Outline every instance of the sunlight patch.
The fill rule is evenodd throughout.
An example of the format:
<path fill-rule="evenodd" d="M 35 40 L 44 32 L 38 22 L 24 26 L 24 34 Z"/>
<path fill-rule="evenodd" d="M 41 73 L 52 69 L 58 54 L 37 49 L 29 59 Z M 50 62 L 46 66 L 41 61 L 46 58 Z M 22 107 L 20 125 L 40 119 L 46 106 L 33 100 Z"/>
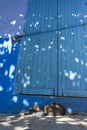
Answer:
<path fill-rule="evenodd" d="M 17 103 L 18 99 L 18 97 L 17 96 L 13 96 L 12 100 L 16 103 Z"/>
<path fill-rule="evenodd" d="M 12 20 L 10 24 L 15 25 L 16 24 L 16 20 L 13 20 L 13 22 Z"/>
<path fill-rule="evenodd" d="M 29 102 L 25 99 L 24 98 L 23 103 L 25 106 L 29 106 Z"/>
<path fill-rule="evenodd" d="M 65 37 L 60 37 L 61 40 L 65 40 Z"/>
<path fill-rule="evenodd" d="M 9 53 L 10 54 L 12 50 L 12 42 L 10 37 L 8 41 L 4 41 L 3 46 L 3 47 L 7 49 Z"/>
<path fill-rule="evenodd" d="M 75 60 L 78 64 L 79 60 L 76 56 Z"/>
<path fill-rule="evenodd" d="M 0 92 L 3 91 L 3 87 L 1 85 L 0 88 Z"/>
<path fill-rule="evenodd" d="M 12 80 L 14 77 L 13 73 L 15 70 L 15 66 L 13 65 L 10 66 L 9 76 Z"/>
<path fill-rule="evenodd" d="M 70 80 L 74 80 L 77 74 L 78 73 L 74 72 L 70 71 L 69 76 Z"/>
<path fill-rule="evenodd" d="M 70 108 L 68 108 L 67 111 L 70 115 L 72 113 L 72 109 Z"/>

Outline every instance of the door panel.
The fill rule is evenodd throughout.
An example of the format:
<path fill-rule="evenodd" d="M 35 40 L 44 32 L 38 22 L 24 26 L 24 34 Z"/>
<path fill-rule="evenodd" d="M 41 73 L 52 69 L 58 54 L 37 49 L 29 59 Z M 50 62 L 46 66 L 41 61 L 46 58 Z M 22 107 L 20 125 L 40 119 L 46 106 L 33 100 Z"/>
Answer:
<path fill-rule="evenodd" d="M 16 79 L 16 83 L 15 85 L 17 89 L 17 92 L 24 94 L 35 94 L 52 95 L 57 95 L 57 36 L 56 32 L 52 32 L 50 33 L 44 33 L 39 35 L 35 35 L 28 37 L 24 37 L 22 40 L 19 56 L 18 61 L 17 70 Z"/>
<path fill-rule="evenodd" d="M 87 4 L 86 0 L 38 0 L 35 4 L 35 0 L 31 0 L 28 4 L 28 9 L 26 14 L 25 19 L 24 33 L 30 35 L 31 33 L 31 36 L 27 36 L 22 38 L 21 46 L 19 54 L 17 69 L 15 84 L 17 93 L 28 94 L 37 94 L 48 95 L 69 96 L 86 97 L 87 95 L 87 25 L 86 27 L 87 21 Z"/>
<path fill-rule="evenodd" d="M 87 32 L 87 26 L 82 26 L 74 28 L 63 30 L 62 30 L 60 35 L 59 36 L 59 54 L 59 89 L 60 87 L 59 95 L 68 96 L 84 96 L 82 97 L 87 96 L 87 64 Z M 85 95 L 84 95 L 84 91 L 85 91 Z M 63 37 L 65 38 L 60 38 Z M 62 89 L 61 87 L 62 85 Z"/>

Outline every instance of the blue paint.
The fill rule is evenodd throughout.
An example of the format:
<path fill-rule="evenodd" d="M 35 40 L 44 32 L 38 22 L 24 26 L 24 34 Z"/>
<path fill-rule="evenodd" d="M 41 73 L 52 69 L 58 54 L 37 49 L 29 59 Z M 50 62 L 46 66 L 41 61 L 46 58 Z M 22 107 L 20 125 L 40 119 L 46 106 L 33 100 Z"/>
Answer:
<path fill-rule="evenodd" d="M 13 94 L 14 92 L 14 77 L 13 79 L 9 78 L 9 75 L 4 75 L 5 70 L 8 70 L 8 72 L 11 65 L 12 65 L 16 66 L 17 64 L 18 53 L 20 48 L 20 44 L 17 44 L 14 48 L 14 45 L 12 46 L 12 50 L 10 54 L 9 53 L 5 51 L 5 54 L 1 55 L 1 52 L 0 55 L 0 63 L 4 63 L 3 67 L 0 66 L 0 113 L 12 113 L 16 114 L 20 112 L 21 111 L 27 111 L 29 107 L 33 106 L 36 101 L 40 106 L 41 106 L 49 103 L 54 101 L 55 102 L 61 103 L 61 104 L 65 106 L 66 109 L 70 108 L 73 112 L 87 112 L 87 107 L 86 107 L 87 105 L 86 98 L 76 98 L 60 97 L 51 97 L 45 96 L 47 97 L 41 96 L 43 97 L 39 96 L 31 96 L 25 95 L 27 96 L 21 95 L 17 95 Z M 0 45 L 2 42 L 2 45 L 4 41 L 8 41 L 8 39 L 0 39 Z M 13 76 L 15 76 L 15 72 L 14 70 Z M 2 48 L 0 46 L 0 52 Z M 5 49 L 7 50 L 6 47 Z M 15 52 L 14 50 L 15 47 Z M 5 62 L 2 61 L 4 60 Z M 1 88 L 2 85 L 2 90 Z"/>
<path fill-rule="evenodd" d="M 86 51 L 87 51 L 86 39 L 87 29 L 86 31 L 87 26 L 86 24 L 80 21 L 81 17 L 83 22 L 86 17 L 86 15 L 85 11 L 87 11 L 86 5 L 84 0 L 70 0 L 72 1 L 68 0 L 43 0 L 38 0 L 35 4 L 34 0 L 28 2 L 28 8 L 26 12 L 26 18 L 25 16 L 26 22 L 24 28 L 25 35 L 28 34 L 27 36 L 22 38 L 22 43 L 19 54 L 17 69 L 15 84 L 16 92 L 20 94 L 38 94 L 45 95 L 66 96 L 70 96 L 87 97 L 87 78 L 86 74 L 87 68 L 87 55 Z M 82 8 L 77 8 L 79 4 L 82 6 Z M 67 10 L 69 5 L 69 11 Z M 50 6 L 46 6 L 48 5 L 48 2 Z M 55 10 L 52 9 L 55 7 Z M 83 6 L 84 6 L 84 10 L 83 10 Z"/>
<path fill-rule="evenodd" d="M 22 0 L 24 1 L 18 0 L 20 1 L 16 0 L 12 2 L 12 0 L 9 0 L 9 2 L 8 4 L 6 0 L 0 0 L 0 37 L 4 37 L 2 38 L 6 37 L 7 38 L 10 33 L 12 37 L 13 36 L 21 34 L 22 36 L 23 32 L 24 18 L 24 17 L 26 9 L 27 3 L 28 0 Z"/>
<path fill-rule="evenodd" d="M 81 26 L 69 28 L 61 30 L 61 34 L 58 36 L 59 42 L 59 83 L 60 93 L 58 94 L 65 96 L 87 97 L 87 83 L 86 79 L 87 75 L 87 68 L 86 64 L 87 60 L 86 47 L 86 39 L 85 35 L 87 32 L 86 27 L 87 29 L 87 25 L 83 25 L 85 26 Z M 73 31 L 73 36 L 72 34 Z"/>
<path fill-rule="evenodd" d="M 22 43 L 20 50 L 18 58 L 17 70 L 15 79 L 15 83 L 16 93 L 23 94 L 34 94 L 53 95 L 57 95 L 57 55 L 56 51 L 57 45 L 57 36 L 56 32 L 52 32 L 48 33 L 45 33 L 31 36 L 23 37 L 22 40 L 21 45 Z M 30 40 L 30 41 L 28 40 L 29 38 Z M 25 43 L 26 40 L 26 45 Z M 19 72 L 20 69 L 20 74 Z M 52 46 L 51 44 L 52 42 Z M 44 52 L 43 50 L 44 48 Z"/>
<path fill-rule="evenodd" d="M 44 32 L 54 30 L 58 29 L 57 28 L 57 0 L 37 0 L 36 2 L 33 0 L 31 1 L 29 1 L 27 5 L 27 8 L 25 18 L 26 22 L 24 26 L 24 33 L 27 34 L 31 34 Z M 55 6 L 55 10 L 54 8 Z"/>

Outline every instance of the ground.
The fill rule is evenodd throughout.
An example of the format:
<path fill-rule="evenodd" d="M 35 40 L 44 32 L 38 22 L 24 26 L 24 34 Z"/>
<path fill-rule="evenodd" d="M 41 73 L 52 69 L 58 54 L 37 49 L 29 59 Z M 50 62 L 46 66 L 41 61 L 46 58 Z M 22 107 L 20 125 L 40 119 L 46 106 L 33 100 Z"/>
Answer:
<path fill-rule="evenodd" d="M 81 115 L 83 114 L 79 115 L 69 115 L 61 116 L 53 117 L 49 116 L 45 117 L 39 116 L 32 114 L 33 115 L 28 115 L 24 116 L 23 114 L 17 115 L 10 115 L 0 114 L 0 130 L 87 130 L 87 114 Z"/>

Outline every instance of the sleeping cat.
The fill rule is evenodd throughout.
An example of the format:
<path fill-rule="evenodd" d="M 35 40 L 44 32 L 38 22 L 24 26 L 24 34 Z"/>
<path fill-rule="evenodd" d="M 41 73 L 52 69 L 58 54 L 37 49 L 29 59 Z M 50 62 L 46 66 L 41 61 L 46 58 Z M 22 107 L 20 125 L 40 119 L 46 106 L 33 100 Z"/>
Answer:
<path fill-rule="evenodd" d="M 29 114 L 32 114 L 37 112 L 41 112 L 42 111 L 43 112 L 43 116 L 49 115 L 53 116 L 64 115 L 66 114 L 66 110 L 65 109 L 61 104 L 53 102 L 53 103 L 40 107 L 38 105 L 34 105 L 33 107 L 29 109 Z"/>

